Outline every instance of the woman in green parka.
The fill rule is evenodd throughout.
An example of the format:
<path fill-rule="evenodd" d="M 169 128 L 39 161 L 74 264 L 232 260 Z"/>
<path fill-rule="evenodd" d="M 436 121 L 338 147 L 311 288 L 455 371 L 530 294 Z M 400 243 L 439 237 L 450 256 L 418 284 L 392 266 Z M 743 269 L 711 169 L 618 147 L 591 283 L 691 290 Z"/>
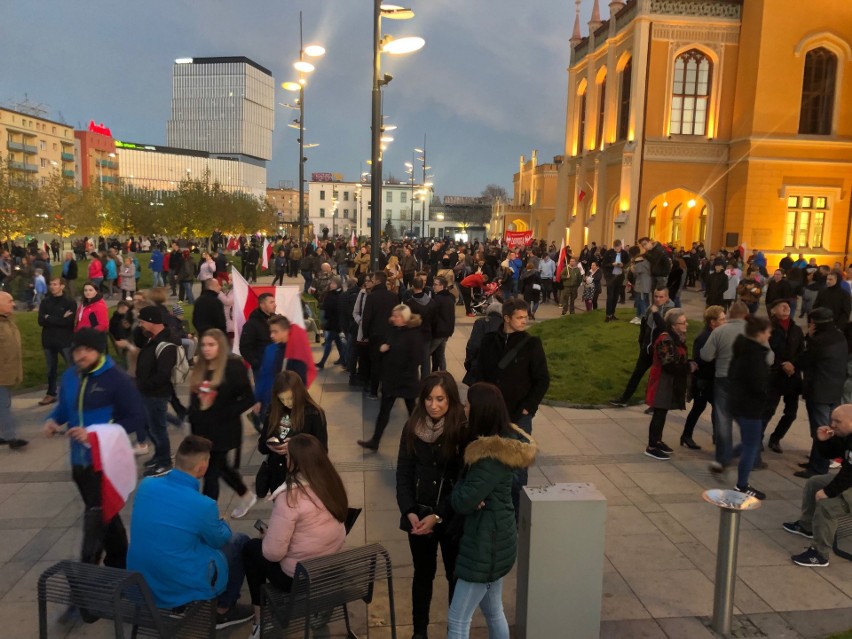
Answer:
<path fill-rule="evenodd" d="M 454 488 L 451 499 L 452 507 L 457 514 L 465 516 L 464 527 L 455 568 L 456 584 L 448 616 L 448 639 L 468 639 L 473 613 L 480 606 L 486 620 L 490 639 L 509 639 L 509 631 L 502 604 L 503 577 L 510 571 L 516 559 L 517 545 L 517 530 L 511 492 L 513 472 L 517 469 L 529 467 L 534 461 L 537 450 L 535 440 L 511 422 L 500 390 L 492 384 L 478 383 L 470 387 L 466 409 L 468 416 L 468 431 L 472 441 L 466 448 L 464 456 L 466 472 Z"/>

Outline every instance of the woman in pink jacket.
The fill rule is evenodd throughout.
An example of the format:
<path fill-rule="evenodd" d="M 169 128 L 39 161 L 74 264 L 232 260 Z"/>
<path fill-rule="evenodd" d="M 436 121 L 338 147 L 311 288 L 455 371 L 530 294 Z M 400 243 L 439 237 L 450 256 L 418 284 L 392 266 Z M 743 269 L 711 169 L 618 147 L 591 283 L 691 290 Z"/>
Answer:
<path fill-rule="evenodd" d="M 85 328 L 93 328 L 99 331 L 106 332 L 109 327 L 108 309 L 102 295 L 95 284 L 88 280 L 84 285 L 82 294 L 81 303 L 78 308 L 75 319 L 75 332 Z"/>
<path fill-rule="evenodd" d="M 332 554 L 340 550 L 345 542 L 345 522 L 348 511 L 348 500 L 342 480 L 329 459 L 324 447 L 317 438 L 308 434 L 297 434 L 286 439 L 288 466 L 287 480 L 270 497 L 274 502 L 268 528 L 261 539 L 253 539 L 246 543 L 243 550 L 243 559 L 246 579 L 251 595 L 255 618 L 251 637 L 259 636 L 260 608 L 260 587 L 268 581 L 278 588 L 290 591 L 296 566 L 300 561 Z"/>

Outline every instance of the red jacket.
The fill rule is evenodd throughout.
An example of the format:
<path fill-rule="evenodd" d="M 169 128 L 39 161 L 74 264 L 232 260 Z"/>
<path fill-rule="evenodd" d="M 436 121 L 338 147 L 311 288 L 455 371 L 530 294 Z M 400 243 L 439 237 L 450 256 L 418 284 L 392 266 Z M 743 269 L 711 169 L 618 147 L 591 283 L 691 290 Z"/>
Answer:
<path fill-rule="evenodd" d="M 104 278 L 103 266 L 99 259 L 92 258 L 92 260 L 89 264 L 88 269 L 88 278 L 91 280 L 98 278 Z"/>
<path fill-rule="evenodd" d="M 101 295 L 99 293 L 94 301 L 87 303 L 84 301 L 79 307 L 77 311 L 74 332 L 78 331 L 84 328 L 93 328 L 99 331 L 105 332 L 108 330 L 109 322 L 107 306 Z"/>
<path fill-rule="evenodd" d="M 480 273 L 474 273 L 464 278 L 460 283 L 460 285 L 470 288 L 481 288 L 485 286 L 483 275 Z"/>

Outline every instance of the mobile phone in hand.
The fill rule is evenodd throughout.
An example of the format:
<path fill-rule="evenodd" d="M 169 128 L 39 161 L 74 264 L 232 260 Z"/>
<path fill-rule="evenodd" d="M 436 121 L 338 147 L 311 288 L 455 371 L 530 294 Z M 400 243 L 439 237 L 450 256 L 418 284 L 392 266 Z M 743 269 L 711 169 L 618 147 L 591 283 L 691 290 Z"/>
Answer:
<path fill-rule="evenodd" d="M 262 534 L 264 534 L 268 528 L 268 525 L 262 519 L 257 519 L 254 524 L 255 529 Z"/>

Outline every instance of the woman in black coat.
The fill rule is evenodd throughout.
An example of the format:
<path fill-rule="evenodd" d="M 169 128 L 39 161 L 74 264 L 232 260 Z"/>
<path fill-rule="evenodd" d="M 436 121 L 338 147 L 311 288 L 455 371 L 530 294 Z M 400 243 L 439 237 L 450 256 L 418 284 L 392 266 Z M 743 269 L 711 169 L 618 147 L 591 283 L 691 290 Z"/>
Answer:
<path fill-rule="evenodd" d="M 189 380 L 190 386 L 190 402 L 187 414 L 193 434 L 209 439 L 213 444 L 208 467 L 204 480 L 203 493 L 214 500 L 218 500 L 220 476 L 239 496 L 240 500 L 231 515 L 236 518 L 243 517 L 257 500 L 255 494 L 248 490 L 239 472 L 229 465 L 227 458 L 228 451 L 240 447 L 242 439 L 242 414 L 252 407 L 254 400 L 247 369 L 242 359 L 231 355 L 225 334 L 217 329 L 210 329 L 201 336 L 199 354 Z"/>
<path fill-rule="evenodd" d="M 771 354 L 769 341 L 772 330 L 769 321 L 764 318 L 749 316 L 746 321 L 745 335 L 738 335 L 733 345 L 733 356 L 729 367 L 728 378 L 730 389 L 729 410 L 740 428 L 742 444 L 735 490 L 744 493 L 761 500 L 765 498 L 765 494 L 749 485 L 749 476 L 759 456 L 763 432 L 763 418 L 769 398 L 769 364 L 766 357 Z"/>
<path fill-rule="evenodd" d="M 716 259 L 713 265 L 714 271 L 708 275 L 706 283 L 706 307 L 717 305 L 726 308 L 728 305 L 724 299 L 724 295 L 728 287 L 728 277 L 724 270 L 724 260 Z"/>
<path fill-rule="evenodd" d="M 328 436 L 325 412 L 310 395 L 299 374 L 293 371 L 286 370 L 277 374 L 273 383 L 269 410 L 266 425 L 259 437 L 258 451 L 267 457 L 257 472 L 255 492 L 262 497 L 273 492 L 284 483 L 287 477 L 287 439 L 298 433 L 310 434 L 317 438 L 324 448 L 328 452 Z"/>
<path fill-rule="evenodd" d="M 389 320 L 392 326 L 380 348 L 381 384 L 381 402 L 373 436 L 368 440 L 358 440 L 358 445 L 371 450 L 378 450 L 380 440 L 389 420 L 391 410 L 397 398 L 402 398 L 410 416 L 414 408 L 419 386 L 419 366 L 422 359 L 421 317 L 413 314 L 407 305 L 396 305 Z"/>
<path fill-rule="evenodd" d="M 525 271 L 521 273 L 519 287 L 524 299 L 530 307 L 530 319 L 535 320 L 535 313 L 539 307 L 541 294 L 541 279 L 539 271 L 535 268 L 532 262 L 528 262 L 526 266 Z"/>
<path fill-rule="evenodd" d="M 454 570 L 463 518 L 455 514 L 450 503 L 453 487 L 462 470 L 464 448 L 466 443 L 464 409 L 458 393 L 457 383 L 449 373 L 442 371 L 428 375 L 421 386 L 417 406 L 405 426 L 400 441 L 396 474 L 396 496 L 401 515 L 400 528 L 407 533 L 414 570 L 412 589 L 413 628 L 415 637 L 426 637 L 430 618 L 430 607 L 437 564 L 437 551 L 440 546 L 451 602 L 455 583 Z"/>

